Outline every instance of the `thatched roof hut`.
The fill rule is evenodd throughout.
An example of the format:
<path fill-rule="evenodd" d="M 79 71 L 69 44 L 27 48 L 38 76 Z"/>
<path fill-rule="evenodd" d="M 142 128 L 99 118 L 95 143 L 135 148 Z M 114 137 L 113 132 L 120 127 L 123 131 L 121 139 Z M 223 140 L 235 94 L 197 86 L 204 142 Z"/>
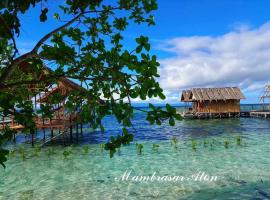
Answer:
<path fill-rule="evenodd" d="M 206 113 L 239 113 L 240 111 L 240 101 L 241 99 L 245 99 L 245 97 L 241 91 L 238 87 L 225 87 L 221 88 L 194 88 L 189 90 L 185 90 L 182 92 L 181 99 L 182 102 L 191 102 L 193 103 L 192 108 L 192 112 L 197 113 L 197 112 Z"/>

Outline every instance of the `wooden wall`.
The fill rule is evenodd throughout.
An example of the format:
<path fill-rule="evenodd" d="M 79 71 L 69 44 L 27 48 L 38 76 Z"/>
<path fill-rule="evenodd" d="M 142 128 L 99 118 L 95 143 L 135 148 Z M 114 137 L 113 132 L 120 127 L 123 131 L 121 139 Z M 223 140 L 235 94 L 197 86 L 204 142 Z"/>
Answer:
<path fill-rule="evenodd" d="M 240 112 L 240 101 L 238 100 L 228 100 L 226 101 L 221 100 L 217 101 L 213 101 L 193 102 L 193 111 L 197 112 L 216 113 L 229 113 Z"/>

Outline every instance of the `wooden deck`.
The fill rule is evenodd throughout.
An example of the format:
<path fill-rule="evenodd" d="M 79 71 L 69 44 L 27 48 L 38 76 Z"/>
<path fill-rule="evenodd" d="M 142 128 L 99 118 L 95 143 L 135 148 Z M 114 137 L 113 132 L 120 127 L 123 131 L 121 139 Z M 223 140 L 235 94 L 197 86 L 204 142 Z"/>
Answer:
<path fill-rule="evenodd" d="M 220 118 L 230 118 L 247 117 L 259 118 L 263 118 L 267 119 L 270 118 L 270 111 L 242 111 L 239 113 L 240 112 L 234 113 L 215 113 L 197 112 L 189 112 L 179 113 L 181 114 L 183 118 L 190 119 L 203 119 Z"/>
<path fill-rule="evenodd" d="M 241 116 L 241 113 L 237 112 L 221 113 L 216 113 L 200 112 L 183 112 L 185 113 L 181 113 L 182 117 L 188 119 L 207 119 L 224 118 L 237 118 Z"/>
<path fill-rule="evenodd" d="M 61 116 L 61 118 L 47 119 L 43 119 L 40 117 L 36 117 L 34 120 L 35 124 L 37 129 L 42 129 L 47 128 L 64 130 L 67 128 L 76 124 L 76 120 L 79 118 L 78 114 L 71 114 L 73 115 L 65 116 Z M 25 127 L 15 122 L 11 119 L 3 119 L 0 123 L 0 130 L 6 128 L 4 127 L 8 127 L 13 130 L 21 130 Z"/>
<path fill-rule="evenodd" d="M 262 118 L 270 118 L 270 111 L 251 111 L 250 114 L 251 117 Z"/>
<path fill-rule="evenodd" d="M 80 131 L 82 136 L 82 123 L 78 122 L 80 121 L 80 117 L 78 113 L 74 113 L 66 116 L 61 116 L 61 118 L 47 119 L 43 119 L 40 117 L 36 117 L 34 120 L 36 127 L 36 131 L 41 130 L 43 130 L 43 137 L 44 143 L 48 143 L 48 141 L 52 141 L 56 137 L 62 135 L 64 138 L 69 132 L 70 138 L 70 142 L 72 142 L 73 138 L 73 128 L 76 127 L 76 138 L 78 138 L 79 130 L 79 125 L 80 127 Z M 16 141 L 16 134 L 23 131 L 24 127 L 24 126 L 17 123 L 11 118 L 13 117 L 8 117 L 10 118 L 2 119 L 2 120 L 0 124 L 0 130 L 1 130 L 7 127 L 12 130 L 14 130 L 13 137 L 14 144 Z M 46 130 L 50 130 L 50 138 L 46 137 Z M 36 134 L 32 134 L 32 145 L 34 145 L 35 138 L 34 135 Z M 60 134 L 55 134 L 55 131 Z"/>
<path fill-rule="evenodd" d="M 26 84 L 27 88 L 31 92 L 27 99 L 24 100 L 32 101 L 33 105 L 33 109 L 37 114 L 40 109 L 42 105 L 46 105 L 50 106 L 50 110 L 52 113 L 49 120 L 49 118 L 45 118 L 39 115 L 32 118 L 35 124 L 35 130 L 31 130 L 32 139 L 32 145 L 34 145 L 35 136 L 39 129 L 44 132 L 44 141 L 46 136 L 45 132 L 49 129 L 51 133 L 50 135 L 50 139 L 53 139 L 55 135 L 54 132 L 60 133 L 63 135 L 69 132 L 70 136 L 70 140 L 72 141 L 72 133 L 73 127 L 76 127 L 76 136 L 78 133 L 79 126 L 81 126 L 81 133 L 82 131 L 82 120 L 80 114 L 83 102 L 82 98 L 80 105 L 77 105 L 72 112 L 68 108 L 67 110 L 66 102 L 68 98 L 71 91 L 75 91 L 86 92 L 85 88 L 81 86 L 67 78 L 63 77 L 58 77 L 55 81 L 47 82 L 43 82 L 32 84 Z M 16 123 L 14 115 L 17 112 L 21 112 L 16 106 L 10 110 L 10 114 L 1 113 L 2 119 L 0 117 L 0 131 L 7 127 L 14 130 L 14 143 L 16 140 L 16 133 L 23 132 L 24 127 L 25 123 L 20 124 Z M 23 61 L 18 64 L 18 70 L 22 73 L 28 74 L 32 72 L 31 68 L 29 61 Z M 40 69 L 38 76 L 41 78 L 45 78 L 48 74 L 54 74 L 55 72 L 46 66 L 44 64 L 41 71 Z M 55 96 L 60 96 L 62 97 L 56 102 L 53 100 Z M 84 98 L 88 99 L 93 96 L 90 95 Z M 16 78 L 15 76 L 12 78 Z"/>

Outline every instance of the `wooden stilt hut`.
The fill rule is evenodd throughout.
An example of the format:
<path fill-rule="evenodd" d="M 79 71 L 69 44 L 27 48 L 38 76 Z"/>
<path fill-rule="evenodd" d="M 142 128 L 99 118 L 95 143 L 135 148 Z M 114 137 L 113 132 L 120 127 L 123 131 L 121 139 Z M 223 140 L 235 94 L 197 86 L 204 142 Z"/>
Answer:
<path fill-rule="evenodd" d="M 67 112 L 65 105 L 67 98 L 68 94 L 72 91 L 77 91 L 79 92 L 85 90 L 84 88 L 72 81 L 68 79 L 63 77 L 58 77 L 53 83 L 44 81 L 40 84 L 39 83 L 33 84 L 28 84 L 27 87 L 34 95 L 28 98 L 33 101 L 34 107 L 36 109 L 40 108 L 41 105 L 47 103 L 51 104 L 52 108 L 53 116 L 49 118 L 47 117 L 39 116 L 35 117 L 34 121 L 37 129 L 43 130 L 44 134 L 44 141 L 46 138 L 45 129 L 49 129 L 51 133 L 51 137 L 48 139 L 52 139 L 54 136 L 54 130 L 58 130 L 58 133 L 67 133 L 69 129 L 72 139 L 72 130 L 74 126 L 79 123 L 82 124 L 79 113 L 80 111 L 79 109 L 73 112 Z M 2 129 L 6 126 L 17 131 L 21 130 L 25 127 L 23 125 L 15 123 L 12 116 L 6 116 L 5 118 L 3 117 L 0 125 L 0 129 Z M 26 74 L 31 73 L 31 69 L 28 62 L 22 62 L 18 67 L 21 72 Z M 40 80 L 44 78 L 48 74 L 54 72 L 45 66 L 43 66 L 39 75 L 38 75 Z M 50 97 L 56 94 L 60 96 L 61 100 L 56 103 L 50 103 Z M 33 143 L 33 136 L 32 138 L 32 145 Z M 82 126 L 80 130 L 82 131 Z"/>
<path fill-rule="evenodd" d="M 262 104 L 263 110 L 264 111 L 270 111 L 270 101 L 269 103 L 270 99 L 270 85 L 266 85 L 264 90 L 262 96 L 260 96 L 260 104 Z"/>
<path fill-rule="evenodd" d="M 240 116 L 240 100 L 245 98 L 243 94 L 239 88 L 235 87 L 225 87 L 223 88 L 194 88 L 189 90 L 185 90 L 182 92 L 181 99 L 182 102 L 191 102 L 193 106 L 183 113 L 184 117 L 197 118 L 225 117 Z"/>
<path fill-rule="evenodd" d="M 270 85 L 266 85 L 262 94 L 259 98 L 260 99 L 259 104 L 260 104 L 260 108 L 257 110 L 253 110 L 250 112 L 250 116 L 252 117 L 261 118 L 270 118 Z"/>

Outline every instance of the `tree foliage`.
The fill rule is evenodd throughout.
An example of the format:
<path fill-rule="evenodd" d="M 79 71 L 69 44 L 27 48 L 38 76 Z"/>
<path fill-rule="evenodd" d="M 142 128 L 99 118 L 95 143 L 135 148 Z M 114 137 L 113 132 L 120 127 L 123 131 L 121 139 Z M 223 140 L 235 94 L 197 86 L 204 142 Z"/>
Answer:
<path fill-rule="evenodd" d="M 158 8 L 156 0 L 122 0 L 114 1 L 92 0 L 67 0 L 59 5 L 59 13 L 51 13 L 46 0 L 35 0 L 13 1 L 8 0 L 0 4 L 0 107 L 2 116 L 13 115 L 16 121 L 25 126 L 25 131 L 34 131 L 33 117 L 41 113 L 43 117 L 50 116 L 51 105 L 47 104 L 42 105 L 38 111 L 34 109 L 30 97 L 34 96 L 36 91 L 29 90 L 29 84 L 37 84 L 54 83 L 59 77 L 65 77 L 81 83 L 85 90 L 79 91 L 71 91 L 67 99 L 66 106 L 70 111 L 78 109 L 78 105 L 82 105 L 81 112 L 84 122 L 92 122 L 94 128 L 104 129 L 102 125 L 102 119 L 107 115 L 114 115 L 119 123 L 124 128 L 117 138 L 112 137 L 105 147 L 112 157 L 117 148 L 130 143 L 134 136 L 127 131 L 132 124 L 134 108 L 131 103 L 133 99 L 138 98 L 143 100 L 154 97 L 164 99 L 166 98 L 157 80 L 159 76 L 157 57 L 149 52 L 151 47 L 148 37 L 138 35 L 134 42 L 137 46 L 133 49 L 127 49 L 123 44 L 123 33 L 130 24 L 146 24 L 150 26 L 155 24 L 152 12 Z M 32 50 L 21 55 L 15 43 L 20 40 L 21 22 L 20 17 L 28 11 L 40 7 L 39 19 L 41 24 L 46 23 L 48 19 L 52 17 L 61 25 L 41 37 Z M 175 124 L 174 120 L 180 118 L 175 109 L 167 104 L 166 111 L 151 104 L 146 119 L 152 124 L 159 124 L 163 121 L 169 119 L 170 126 Z M 10 129 L 3 129 L 0 138 L 0 146 L 10 137 Z M 44 63 L 49 69 L 54 69 L 54 73 L 48 73 L 45 77 L 39 78 Z M 17 66 L 26 61 L 31 69 L 31 73 L 23 72 Z M 0 164 L 4 163 L 7 151 L 0 148 Z M 53 97 L 54 104 L 61 100 L 61 95 Z"/>

